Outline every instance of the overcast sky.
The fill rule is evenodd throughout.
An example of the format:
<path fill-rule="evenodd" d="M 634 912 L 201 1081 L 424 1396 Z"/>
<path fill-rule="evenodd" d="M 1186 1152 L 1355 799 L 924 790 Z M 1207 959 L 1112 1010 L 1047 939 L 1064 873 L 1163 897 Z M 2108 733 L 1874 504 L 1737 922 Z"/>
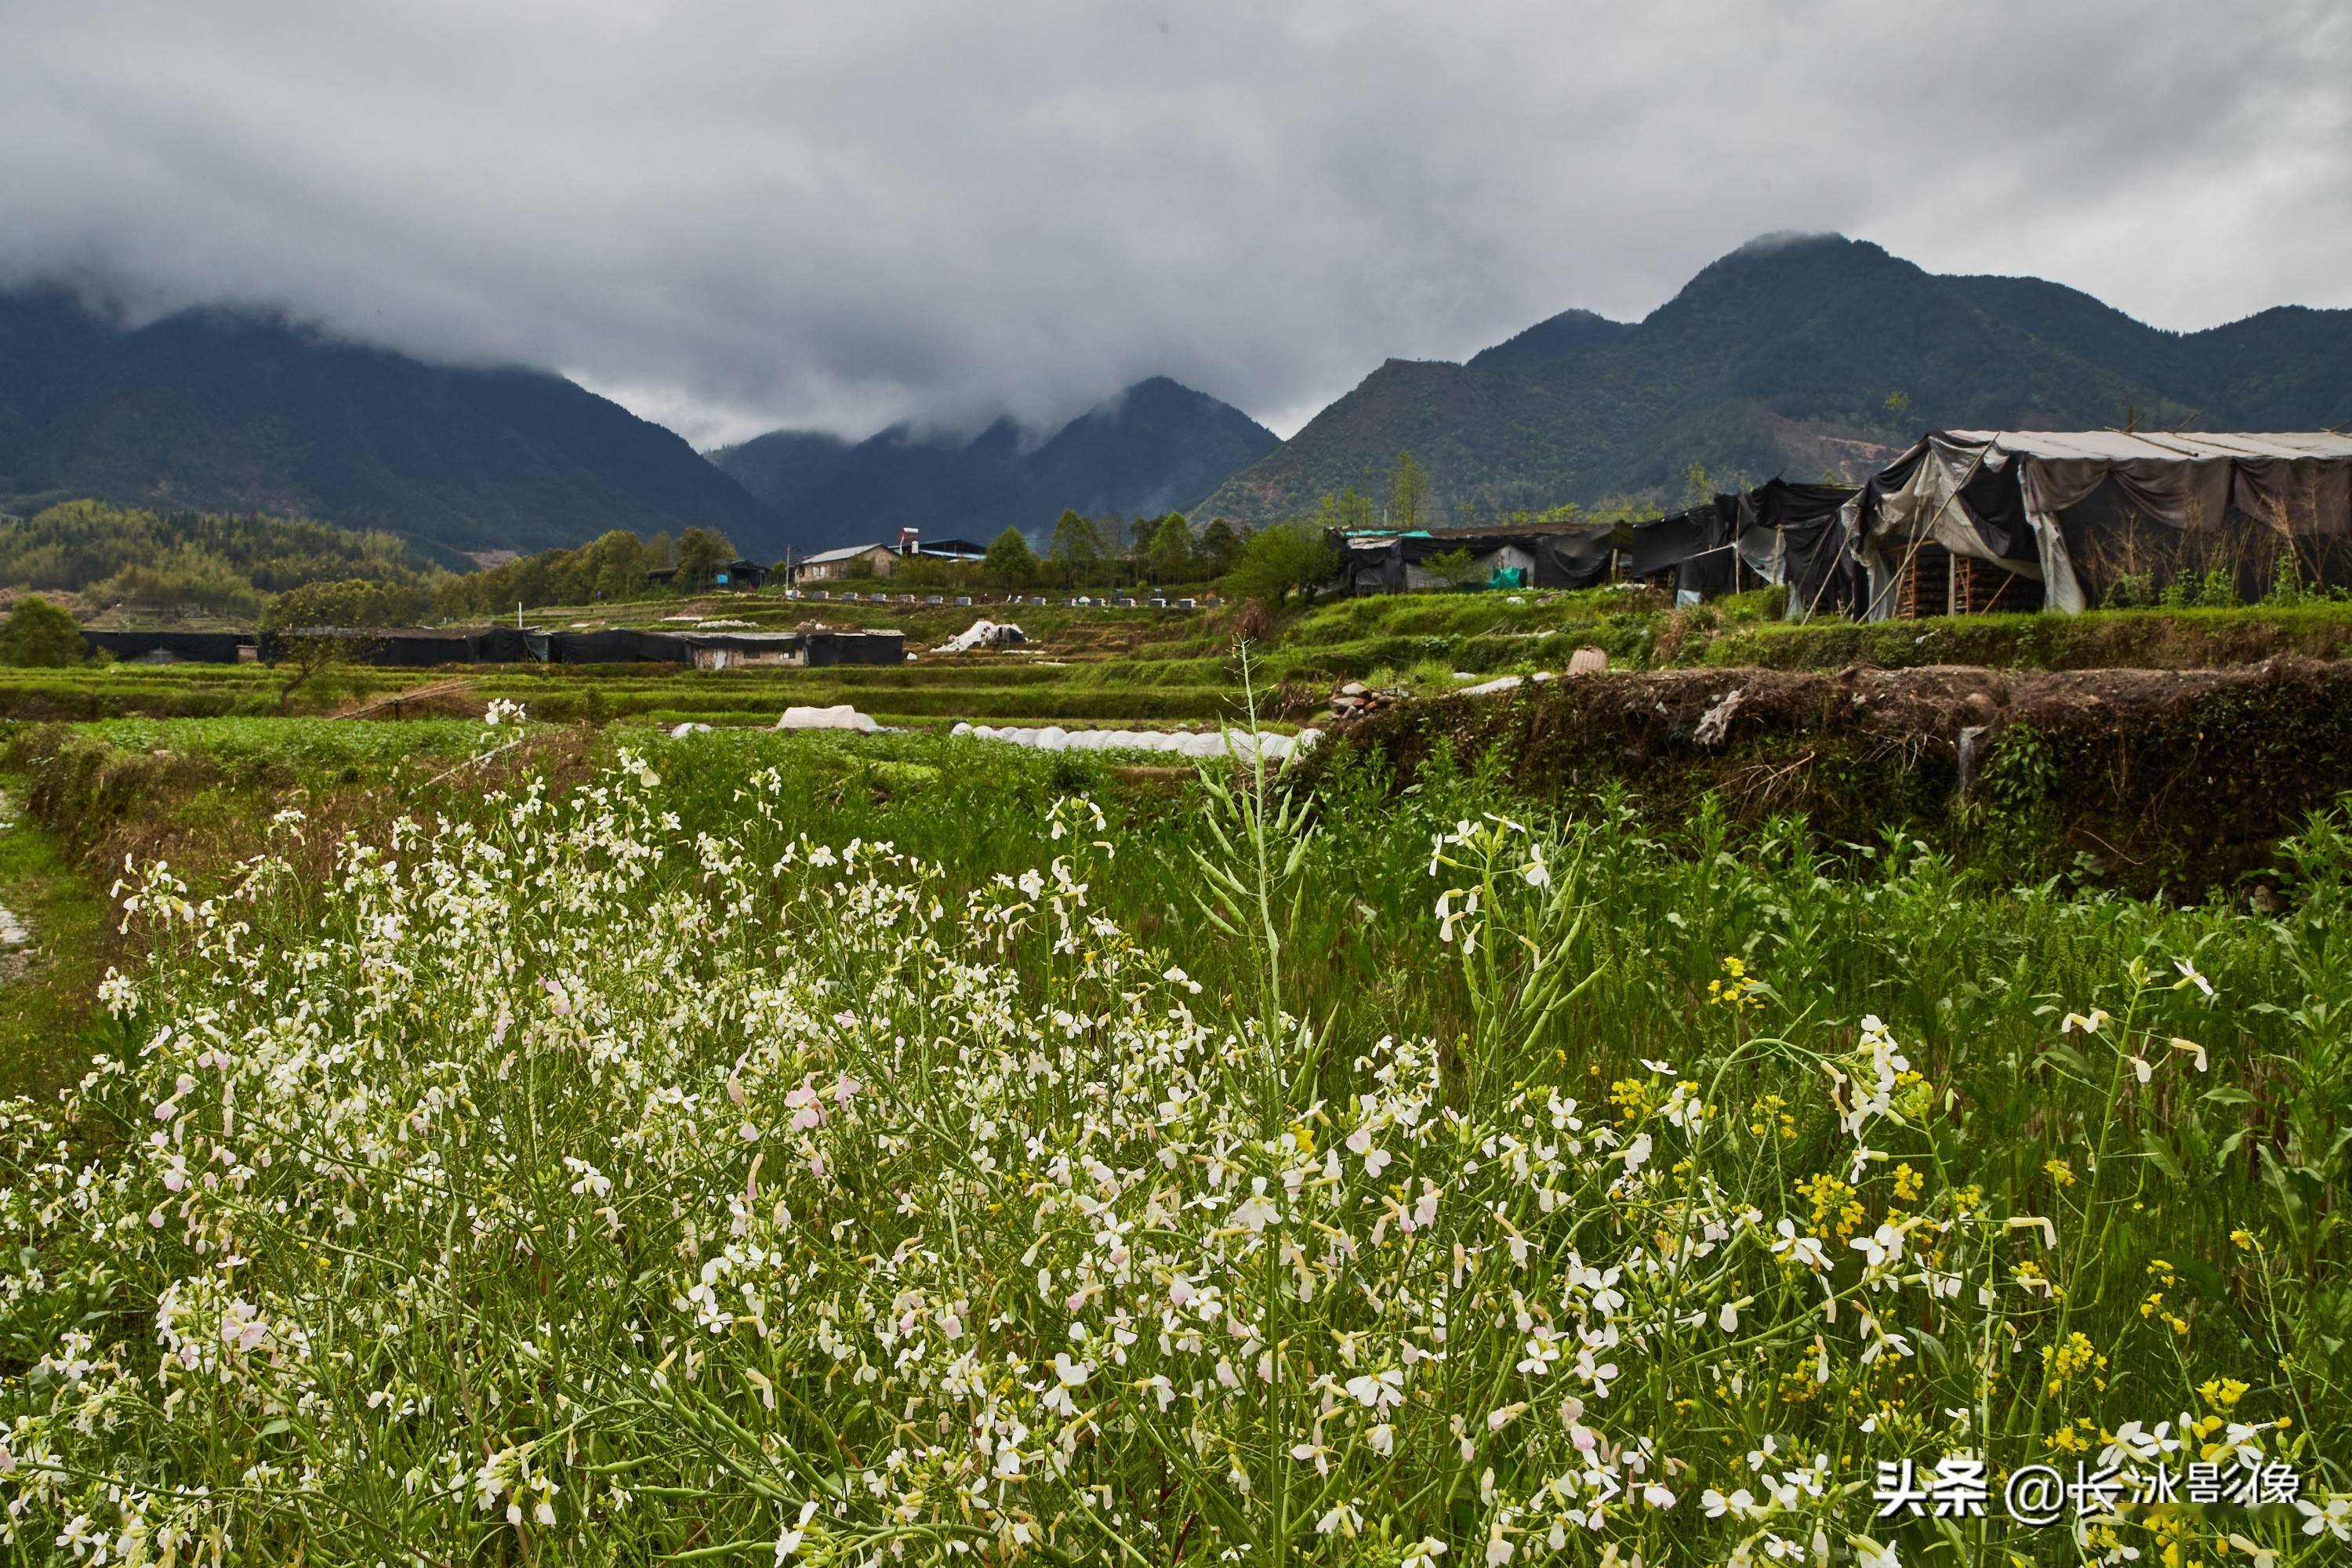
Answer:
<path fill-rule="evenodd" d="M 2033 273 L 2079 286 L 2158 325 L 2197 329 L 2280 302 L 2352 306 L 2352 7 L 2335 0 L 2226 5 L 1752 0 L 1064 3 L 1060 0 L 0 0 L 0 281 L 63 276 L 102 287 L 140 314 L 215 300 L 280 307 L 339 331 L 436 357 L 554 366 L 705 445 L 782 425 L 862 435 L 893 419 L 969 425 L 1002 411 L 1054 420 L 1158 372 L 1234 401 L 1285 435 L 1389 356 L 1457 358 L 1570 305 L 1638 318 L 1709 259 L 1763 231 L 1831 229 L 1872 239 L 1935 270 Z"/>

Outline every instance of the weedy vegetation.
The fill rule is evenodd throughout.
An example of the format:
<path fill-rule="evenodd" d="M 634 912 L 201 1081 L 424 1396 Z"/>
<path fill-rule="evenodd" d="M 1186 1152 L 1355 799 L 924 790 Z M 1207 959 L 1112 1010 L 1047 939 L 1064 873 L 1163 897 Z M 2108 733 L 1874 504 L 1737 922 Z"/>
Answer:
<path fill-rule="evenodd" d="M 68 1093 L 0 1111 L 0 1531 L 22 1560 L 100 1563 L 2326 1563 L 2352 1538 L 2344 1192 L 2352 1147 L 2352 828 L 2326 815 L 2281 848 L 2283 901 L 2270 913 L 1995 882 L 1903 836 L 1838 845 L 1790 818 L 1740 831 L 1710 805 L 1669 838 L 1612 794 L 1530 816 L 1478 769 L 1433 763 L 1406 789 L 1370 763 L 1328 771 L 1310 795 L 1255 769 L 1129 787 L 1106 762 L 927 738 L 716 733 L 612 742 L 601 770 L 567 790 L 495 766 L 412 792 L 404 816 L 335 837 L 314 805 L 256 817 L 236 864 L 123 867 L 116 912 L 133 954 L 102 981 L 90 1068 Z M 2000 1516 L 2001 1479 L 2024 1464 L 2294 1466 L 2301 1495 L 2261 1506 L 2122 1503 L 2036 1531 Z M 1882 1463 L 1982 1461 L 1993 1510 L 1881 1518 Z M 308 776 L 374 765 L 360 739 L 382 725 L 305 731 L 275 761 Z M 209 742 L 267 748 L 269 721 L 231 721 Z M 114 739 L 194 749 L 206 739 L 164 724 Z"/>

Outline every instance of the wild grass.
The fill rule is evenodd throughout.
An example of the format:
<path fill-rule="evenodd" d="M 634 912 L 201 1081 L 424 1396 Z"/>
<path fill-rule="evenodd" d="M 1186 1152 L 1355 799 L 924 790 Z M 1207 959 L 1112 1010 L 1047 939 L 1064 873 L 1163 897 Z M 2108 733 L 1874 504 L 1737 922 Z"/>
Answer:
<path fill-rule="evenodd" d="M 2251 663 L 2281 653 L 2335 659 L 2352 647 L 2352 602 L 2323 602 L 2239 607 L 2104 610 L 2074 616 L 2006 614 L 1868 623 L 1831 620 L 1723 625 L 1710 634 L 1689 638 L 1679 662 L 1824 669 L 1856 663 L 1885 668 L 1956 663 L 2025 668 L 2198 668 Z"/>
<path fill-rule="evenodd" d="M 8 1109 L 0 1207 L 21 1243 L 0 1290 L 0 1493 L 20 1552 L 124 1561 L 1486 1562 L 2045 1562 L 2336 1553 L 2326 1497 L 2343 1490 L 2352 1295 L 2339 1214 L 2352 1122 L 2352 971 L 2341 948 L 2352 839 L 2326 819 L 2288 846 L 2289 900 L 2275 917 L 1991 885 L 1906 842 L 1826 845 L 1793 821 L 1740 838 L 1709 811 L 1669 845 L 1607 797 L 1545 820 L 1509 819 L 1490 780 L 1434 769 L 1408 795 L 1345 769 L 1311 802 L 1254 775 L 1122 795 L 1100 761 L 937 740 L 715 733 L 635 746 L 567 795 L 443 785 L 316 880 L 306 818 L 253 824 L 254 860 L 213 887 L 141 866 L 122 905 L 146 961 L 106 984 L 105 1058 L 65 1102 Z M 2309 1506 L 2093 1509 L 2079 1529 L 2030 1530 L 1999 1517 L 2001 1479 L 2022 1464 L 2235 1464 L 2239 1452 L 2300 1467 Z M 1879 1465 L 1985 1461 L 1990 1516 L 1879 1519 Z"/>
<path fill-rule="evenodd" d="M 101 929 L 108 914 L 106 901 L 74 868 L 61 847 L 28 814 L 23 779 L 0 772 L 0 902 L 21 922 L 29 941 L 0 951 L 0 1096 L 30 1093 L 47 1100 L 77 1079 L 88 1058 L 74 1044 L 104 968 L 99 959 Z"/>

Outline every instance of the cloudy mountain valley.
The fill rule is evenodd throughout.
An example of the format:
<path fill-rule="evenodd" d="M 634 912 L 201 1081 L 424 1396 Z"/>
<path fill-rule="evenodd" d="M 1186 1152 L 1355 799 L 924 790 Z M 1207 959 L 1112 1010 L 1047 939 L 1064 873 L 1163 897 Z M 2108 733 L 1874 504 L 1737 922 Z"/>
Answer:
<path fill-rule="evenodd" d="M 1864 0 L 1299 0 L 1171 5 L 714 0 L 6 0 L 0 39 L 0 1563 L 134 1568 L 2343 1568 L 2352 1533 L 2352 11 L 2339 0 L 2000 0 L 1941 13 Z"/>

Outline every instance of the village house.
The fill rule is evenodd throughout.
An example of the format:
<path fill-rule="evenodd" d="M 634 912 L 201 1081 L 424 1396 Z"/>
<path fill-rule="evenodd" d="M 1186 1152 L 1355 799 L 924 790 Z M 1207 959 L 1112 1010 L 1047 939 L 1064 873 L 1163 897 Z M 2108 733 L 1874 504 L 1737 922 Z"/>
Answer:
<path fill-rule="evenodd" d="M 985 558 L 986 546 L 971 541 L 946 538 L 925 545 L 917 528 L 901 528 L 897 544 L 878 542 L 838 547 L 811 554 L 793 565 L 793 580 L 797 584 L 833 582 L 857 576 L 888 577 L 902 559 L 916 558 L 974 564 Z"/>

